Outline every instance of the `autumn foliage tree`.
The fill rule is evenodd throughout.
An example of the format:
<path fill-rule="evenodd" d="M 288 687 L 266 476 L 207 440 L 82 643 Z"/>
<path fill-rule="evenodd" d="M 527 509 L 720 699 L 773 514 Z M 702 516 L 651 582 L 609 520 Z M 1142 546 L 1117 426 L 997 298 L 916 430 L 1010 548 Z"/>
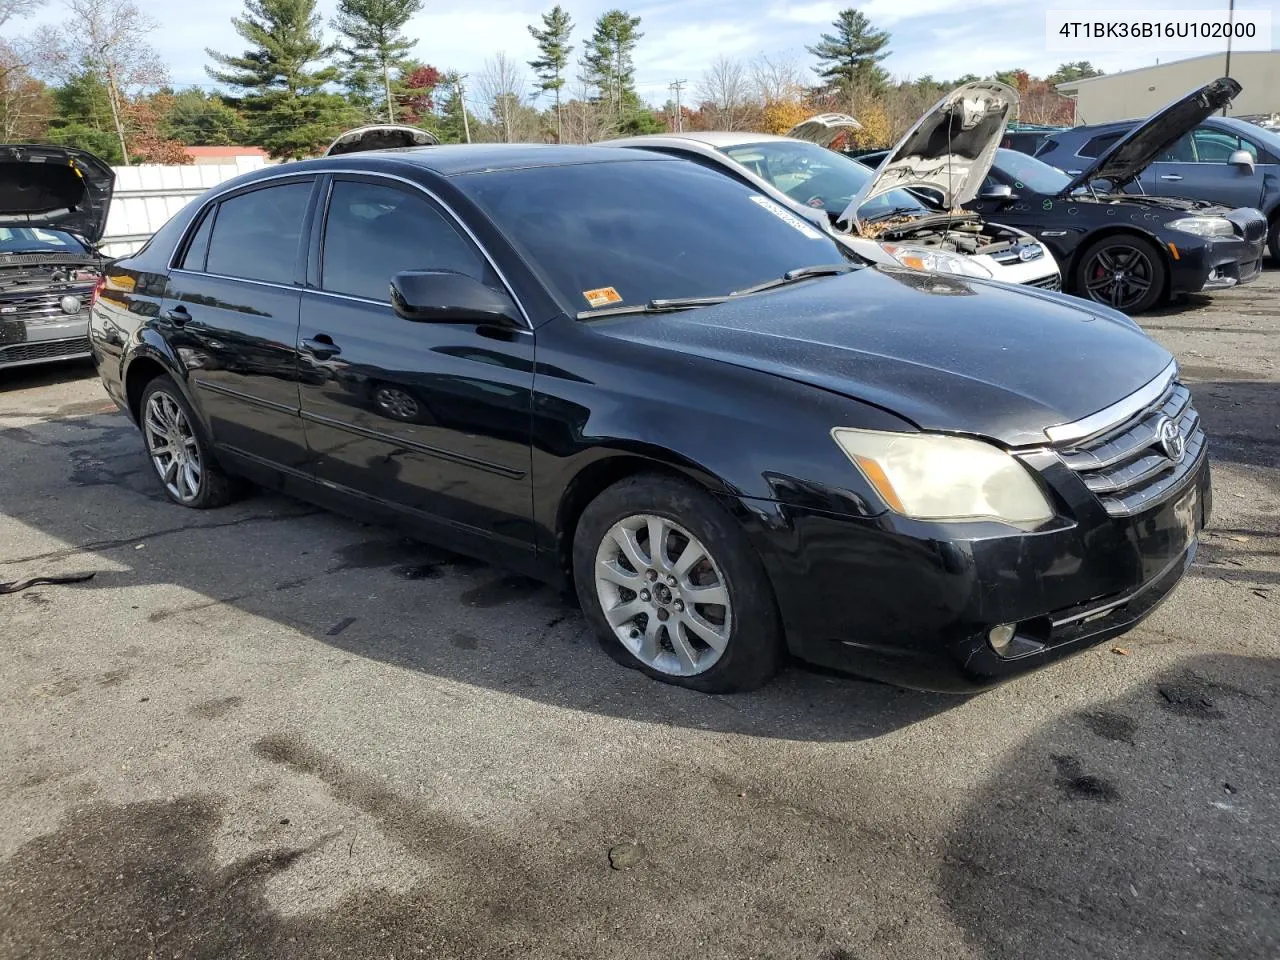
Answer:
<path fill-rule="evenodd" d="M 409 69 L 401 76 L 395 98 L 400 121 L 412 125 L 420 125 L 435 113 L 436 106 L 436 91 L 444 81 L 444 76 L 435 66 L 425 65 L 411 65 Z"/>

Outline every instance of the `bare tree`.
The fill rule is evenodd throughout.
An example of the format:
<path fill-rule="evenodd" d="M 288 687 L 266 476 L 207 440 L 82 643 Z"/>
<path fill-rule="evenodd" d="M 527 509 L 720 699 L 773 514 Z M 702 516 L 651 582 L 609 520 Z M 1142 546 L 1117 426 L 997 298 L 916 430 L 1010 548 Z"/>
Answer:
<path fill-rule="evenodd" d="M 598 99 L 596 87 L 587 78 L 579 76 L 570 92 L 570 98 L 562 105 L 561 118 L 563 143 L 593 143 L 616 135 L 618 128 L 615 118 L 607 103 Z"/>
<path fill-rule="evenodd" d="M 732 131 L 748 128 L 751 109 L 751 85 L 745 68 L 741 62 L 722 55 L 713 60 L 698 82 L 697 91 L 698 98 L 704 104 L 710 104 L 715 111 L 714 124 L 717 128 Z"/>
<path fill-rule="evenodd" d="M 29 73 L 25 65 L 26 59 L 16 47 L 0 39 L 0 142 L 22 142 L 39 140 L 49 118 L 49 95 L 47 89 Z"/>
<path fill-rule="evenodd" d="M 805 73 L 791 55 L 785 54 L 772 58 L 762 53 L 751 64 L 751 78 L 755 88 L 756 96 L 765 104 L 789 101 L 802 97 L 806 90 Z"/>
<path fill-rule="evenodd" d="M 527 104 L 528 94 L 528 76 L 513 59 L 503 52 L 499 52 L 486 62 L 474 82 L 475 91 L 498 131 L 499 139 L 504 142 L 516 142 L 521 139 L 519 127 L 526 111 L 530 109 Z"/>
<path fill-rule="evenodd" d="M 3 27 L 10 19 L 19 19 L 29 15 L 44 4 L 45 0 L 0 0 L 0 27 Z"/>
<path fill-rule="evenodd" d="M 98 75 L 106 86 L 114 124 L 125 163 L 129 162 L 123 119 L 124 106 L 127 99 L 145 89 L 163 84 L 167 78 L 167 70 L 159 55 L 143 38 L 157 28 L 157 23 L 139 10 L 132 0 L 62 0 L 67 13 L 66 25 L 60 29 L 45 27 L 36 35 L 35 43 L 42 53 L 33 62 L 45 76 L 61 81 L 82 70 L 88 70 Z"/>

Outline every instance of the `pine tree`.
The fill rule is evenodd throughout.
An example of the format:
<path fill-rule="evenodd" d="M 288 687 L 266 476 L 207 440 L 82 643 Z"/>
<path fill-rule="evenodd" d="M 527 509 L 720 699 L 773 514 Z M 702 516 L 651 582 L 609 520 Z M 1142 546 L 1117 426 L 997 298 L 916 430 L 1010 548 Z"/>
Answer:
<path fill-rule="evenodd" d="M 334 51 L 324 40 L 315 0 L 246 0 L 244 16 L 232 18 L 233 27 L 251 47 L 239 56 L 205 51 L 223 69 L 205 68 L 212 78 L 243 93 L 231 102 L 243 108 L 250 123 L 251 138 L 275 157 L 295 159 L 321 150 L 337 134 L 357 120 L 344 97 L 325 91 L 324 87 L 338 78 L 338 68 L 324 64 Z"/>
<path fill-rule="evenodd" d="M 542 15 L 543 30 L 539 30 L 535 25 L 529 25 L 528 29 L 538 45 L 540 57 L 528 62 L 539 80 L 538 89 L 543 92 L 554 92 L 557 142 L 561 139 L 561 91 L 565 84 L 564 72 L 574 47 L 568 43 L 573 27 L 570 15 L 558 4 L 550 12 Z"/>
<path fill-rule="evenodd" d="M 634 88 L 634 48 L 643 35 L 637 31 L 641 18 L 631 16 L 620 8 L 605 12 L 599 17 L 581 63 L 586 80 L 598 89 L 600 98 L 608 103 L 620 122 L 628 109 L 633 110 L 640 104 Z"/>
<path fill-rule="evenodd" d="M 406 37 L 402 30 L 407 21 L 423 7 L 423 0 L 339 0 L 336 16 L 331 24 L 346 40 L 340 47 L 343 60 L 343 73 L 348 87 L 359 98 L 377 107 L 379 115 L 384 112 L 388 123 L 395 120 L 392 72 L 402 70 L 416 41 Z"/>
<path fill-rule="evenodd" d="M 834 25 L 836 34 L 822 34 L 820 43 L 806 48 L 808 52 L 820 60 L 819 66 L 812 68 L 833 88 L 847 90 L 859 84 L 880 88 L 887 81 L 887 73 L 877 65 L 890 54 L 885 48 L 891 38 L 887 32 L 873 29 L 865 15 L 851 7 L 838 12 Z"/>

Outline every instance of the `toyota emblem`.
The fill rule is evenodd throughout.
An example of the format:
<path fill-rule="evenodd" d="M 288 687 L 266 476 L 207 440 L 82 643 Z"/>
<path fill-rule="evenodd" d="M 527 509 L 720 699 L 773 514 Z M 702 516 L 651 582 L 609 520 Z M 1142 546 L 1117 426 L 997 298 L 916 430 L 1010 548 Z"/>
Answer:
<path fill-rule="evenodd" d="M 1185 443 L 1177 424 L 1171 419 L 1163 416 L 1156 425 L 1156 439 L 1159 447 L 1169 459 L 1176 463 L 1181 461 L 1185 451 Z"/>

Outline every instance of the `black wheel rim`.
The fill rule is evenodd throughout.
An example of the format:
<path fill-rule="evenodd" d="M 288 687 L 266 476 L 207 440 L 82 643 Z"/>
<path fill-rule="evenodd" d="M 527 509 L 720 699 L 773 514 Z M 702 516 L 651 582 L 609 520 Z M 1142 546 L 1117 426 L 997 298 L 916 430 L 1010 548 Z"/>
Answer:
<path fill-rule="evenodd" d="M 1085 291 L 1091 299 L 1120 310 L 1132 308 L 1147 297 L 1155 280 L 1154 266 L 1148 253 L 1136 246 L 1124 243 L 1115 243 L 1102 248 L 1089 259 L 1084 274 Z"/>

